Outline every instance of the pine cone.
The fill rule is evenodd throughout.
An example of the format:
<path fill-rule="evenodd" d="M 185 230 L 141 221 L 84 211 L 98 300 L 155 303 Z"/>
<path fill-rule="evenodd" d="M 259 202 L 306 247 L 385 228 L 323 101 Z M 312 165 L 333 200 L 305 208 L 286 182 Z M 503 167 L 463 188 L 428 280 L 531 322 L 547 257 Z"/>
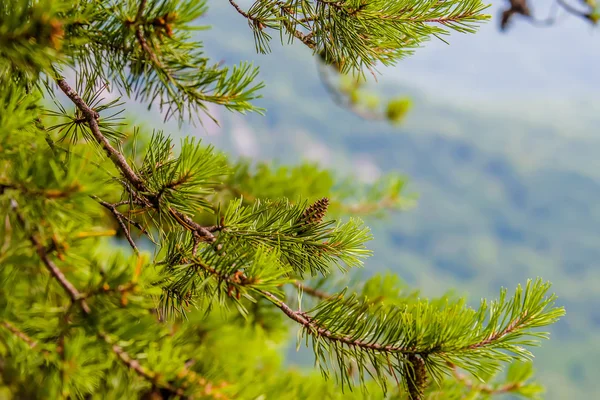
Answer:
<path fill-rule="evenodd" d="M 321 223 L 327 211 L 329 203 L 329 199 L 325 197 L 319 200 L 318 200 L 308 207 L 306 209 L 302 215 L 299 219 L 297 223 L 305 227 L 309 225 Z M 299 233 L 305 232 L 305 229 L 300 229 Z"/>

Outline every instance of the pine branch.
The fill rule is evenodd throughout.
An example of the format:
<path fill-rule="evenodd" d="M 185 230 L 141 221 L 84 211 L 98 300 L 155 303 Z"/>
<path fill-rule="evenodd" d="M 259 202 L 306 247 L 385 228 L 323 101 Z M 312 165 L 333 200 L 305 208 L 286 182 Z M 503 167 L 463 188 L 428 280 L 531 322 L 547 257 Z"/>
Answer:
<path fill-rule="evenodd" d="M 230 4 L 234 7 L 237 12 L 250 21 L 255 22 L 258 20 L 256 19 L 241 9 L 241 7 L 233 0 L 229 0 Z"/>
<path fill-rule="evenodd" d="M 522 387 L 522 382 L 512 382 L 497 386 L 496 387 L 488 384 L 479 383 L 475 383 L 465 374 L 459 371 L 456 365 L 448 363 L 449 367 L 452 369 L 452 373 L 455 379 L 470 389 L 477 392 L 481 392 L 490 395 L 495 395 L 508 393 L 516 391 Z"/>
<path fill-rule="evenodd" d="M 305 293 L 313 297 L 323 300 L 327 299 L 333 296 L 333 295 L 327 293 L 306 285 L 305 285 L 299 281 L 295 281 L 294 280 L 293 285 L 297 288 L 303 293 Z"/>
<path fill-rule="evenodd" d="M 567 12 L 577 17 L 583 18 L 583 19 L 587 20 L 593 24 L 597 23 L 600 17 L 592 12 L 593 11 L 587 12 L 581 11 L 572 6 L 563 0 L 556 0 L 559 5 Z"/>
<path fill-rule="evenodd" d="M 143 33 L 142 17 L 148 0 L 141 0 L 138 9 L 135 20 L 131 24 L 136 26 L 135 31 L 136 37 L 140 45 L 144 51 L 150 58 L 156 67 L 163 69 L 164 68 L 160 61 L 153 50 L 151 49 L 146 40 Z M 171 75 L 167 74 L 168 77 L 171 82 L 175 83 L 175 81 Z"/>
<path fill-rule="evenodd" d="M 112 213 L 122 229 L 130 245 L 133 249 L 136 254 L 139 255 L 139 250 L 131 236 L 130 228 L 125 224 L 125 221 L 139 229 L 143 233 L 147 232 L 142 225 L 137 222 L 132 220 L 125 216 L 117 210 L 117 204 L 112 204 L 107 202 L 100 199 L 97 196 L 93 195 L 91 197 L 104 207 L 108 209 Z M 128 202 L 123 203 L 128 205 Z"/>
<path fill-rule="evenodd" d="M 104 149 L 111 160 L 129 182 L 138 190 L 142 192 L 146 191 L 145 186 L 138 176 L 128 164 L 124 156 L 113 147 L 105 136 L 101 132 L 98 124 L 99 114 L 88 106 L 83 100 L 68 84 L 63 78 L 59 78 L 55 80 L 59 87 L 76 106 L 82 113 L 89 126 L 94 138 Z"/>
<path fill-rule="evenodd" d="M 339 342 L 356 348 L 360 348 L 366 350 L 373 350 L 383 352 L 398 352 L 408 354 L 415 353 L 415 350 L 408 347 L 387 345 L 383 346 L 377 343 L 371 343 L 355 339 L 349 336 L 340 335 L 332 332 L 326 328 L 314 322 L 310 316 L 305 312 L 299 311 L 295 311 L 283 301 L 271 293 L 263 290 L 261 293 L 270 300 L 291 319 L 304 327 L 310 333 L 327 339 L 334 342 Z"/>
<path fill-rule="evenodd" d="M 83 296 L 65 276 L 59 268 L 49 258 L 45 248 L 33 233 L 27 234 L 39 257 L 50 273 L 54 277 L 67 293 L 73 303 L 79 304 L 85 314 L 89 314 L 91 311 Z M 23 229 L 27 230 L 27 224 L 24 218 L 18 210 L 18 204 L 14 199 L 10 199 L 11 207 Z"/>
<path fill-rule="evenodd" d="M 141 365 L 137 359 L 133 358 L 125 351 L 121 347 L 114 343 L 106 333 L 100 332 L 97 335 L 110 346 L 112 351 L 126 367 L 134 371 L 137 375 L 154 384 L 157 384 L 157 378 L 157 374 Z M 160 383 L 158 385 L 162 388 L 167 390 L 171 393 L 178 396 L 183 396 L 184 392 L 181 388 L 177 388 L 168 383 Z"/>
<path fill-rule="evenodd" d="M 37 342 L 35 341 L 20 330 L 11 323 L 7 321 L 2 321 L 1 324 L 3 326 L 16 336 L 21 340 L 26 343 L 29 347 L 33 349 L 37 344 Z"/>
<path fill-rule="evenodd" d="M 270 39 L 267 29 L 277 30 L 287 35 L 289 39 L 296 38 L 319 55 L 324 55 L 326 62 L 337 65 L 341 72 L 353 71 L 362 73 L 363 66 L 370 70 L 379 63 L 392 66 L 396 61 L 409 54 L 431 35 L 440 38 L 450 29 L 460 32 L 474 32 L 476 23 L 490 18 L 482 13 L 486 6 L 478 0 L 467 0 L 459 2 L 435 2 L 427 1 L 405 2 L 394 2 L 375 0 L 360 3 L 314 0 L 298 0 L 286 2 L 265 0 L 255 1 L 248 12 L 243 11 L 235 2 L 230 1 L 238 13 L 248 19 L 255 35 L 257 49 L 262 52 L 270 51 L 268 43 Z"/>
<path fill-rule="evenodd" d="M 345 299 L 343 295 L 329 297 L 310 311 L 295 311 L 281 299 L 265 290 L 259 292 L 276 305 L 286 316 L 300 325 L 305 335 L 312 340 L 317 361 L 326 374 L 329 359 L 338 361 L 331 368 L 350 384 L 350 378 L 343 368 L 352 359 L 357 360 L 357 365 L 361 374 L 367 371 L 385 385 L 384 375 L 389 373 L 385 367 L 391 362 L 394 369 L 404 370 L 403 375 L 407 375 L 407 363 L 417 370 L 423 360 L 432 377 L 438 381 L 447 362 L 452 362 L 476 375 L 494 372 L 499 368 L 498 362 L 508 362 L 515 359 L 526 360 L 533 356 L 523 346 L 537 345 L 537 341 L 525 337 L 545 338 L 547 334 L 529 331 L 534 328 L 551 324 L 564 314 L 564 309 L 551 307 L 555 296 L 544 297 L 549 285 L 538 280 L 534 283 L 528 282 L 526 289 L 518 288 L 511 300 L 506 300 L 506 290 L 501 291 L 500 299 L 489 306 L 490 315 L 486 318 L 488 307 L 484 300 L 478 311 L 465 307 L 461 302 L 442 305 L 421 301 L 401 305 L 374 303 L 367 298 L 359 301 L 355 294 Z M 418 389 L 424 385 L 422 375 L 414 378 L 413 398 L 420 398 Z"/>
<path fill-rule="evenodd" d="M 98 124 L 99 114 L 89 107 L 82 99 L 68 84 L 63 78 L 57 78 L 56 81 L 61 90 L 65 93 L 83 114 L 95 139 L 105 150 L 109 158 L 121 172 L 126 180 L 137 190 L 138 199 L 143 196 L 146 204 L 147 203 L 157 209 L 157 201 L 156 194 L 152 193 L 127 162 L 123 154 L 114 148 L 100 130 Z M 215 238 L 213 234 L 204 227 L 194 221 L 188 216 L 170 207 L 167 210 L 182 227 L 193 232 L 204 240 L 214 242 Z"/>
<path fill-rule="evenodd" d="M 29 238 L 37 251 L 38 255 L 51 274 L 60 284 L 71 299 L 74 304 L 78 304 L 85 316 L 90 316 L 92 312 L 86 301 L 86 296 L 82 295 L 53 262 L 49 258 L 44 247 L 39 241 L 34 234 L 30 234 Z M 126 366 L 134 371 L 138 375 L 154 384 L 155 384 L 175 395 L 181 396 L 184 393 L 182 389 L 174 387 L 168 383 L 161 383 L 157 382 L 157 374 L 142 366 L 139 361 L 132 357 L 119 346 L 112 342 L 105 332 L 100 331 L 96 335 L 110 345 L 111 349 Z M 18 211 L 18 205 L 14 199 L 11 199 L 11 207 L 23 229 L 26 229 L 27 224 L 24 218 Z M 27 340 L 26 341 L 31 347 L 31 342 Z M 5 324 L 4 325 L 9 329 L 11 328 Z"/>

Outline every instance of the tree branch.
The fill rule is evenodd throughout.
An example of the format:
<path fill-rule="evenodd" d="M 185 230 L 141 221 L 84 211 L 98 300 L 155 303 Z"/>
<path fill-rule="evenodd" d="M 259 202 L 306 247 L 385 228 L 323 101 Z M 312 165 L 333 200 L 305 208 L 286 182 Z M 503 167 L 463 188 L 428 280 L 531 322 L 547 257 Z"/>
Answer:
<path fill-rule="evenodd" d="M 11 323 L 7 321 L 2 321 L 0 324 L 3 326 L 20 339 L 27 344 L 30 348 L 34 348 L 37 344 L 37 342 L 35 341 L 23 332 L 16 327 Z"/>
<path fill-rule="evenodd" d="M 333 295 L 327 293 L 311 287 L 305 285 L 299 281 L 295 281 L 294 280 L 293 285 L 304 293 L 305 293 L 313 297 L 324 300 L 331 298 Z"/>
<path fill-rule="evenodd" d="M 279 308 L 291 319 L 301 325 L 306 329 L 314 334 L 328 339 L 329 340 L 342 343 L 352 347 L 356 347 L 368 350 L 389 353 L 417 354 L 421 356 L 434 353 L 442 354 L 445 352 L 443 348 L 438 347 L 435 351 L 431 350 L 423 350 L 417 351 L 416 347 L 406 347 L 390 345 L 383 345 L 376 343 L 366 342 L 359 339 L 354 339 L 348 336 L 341 335 L 330 331 L 325 327 L 319 325 L 305 312 L 294 310 L 276 296 L 267 291 L 259 290 L 261 294 L 270 300 Z M 507 335 L 517 330 L 526 318 L 527 314 L 526 312 L 522 315 L 513 321 L 505 328 L 497 332 L 493 333 L 486 338 L 478 342 L 469 345 L 463 348 L 453 349 L 453 351 L 463 351 L 480 349 L 490 345 Z"/>
<path fill-rule="evenodd" d="M 109 210 L 115 217 L 115 218 L 123 230 L 126 237 L 130 245 L 133 249 L 135 253 L 139 255 L 139 251 L 136 245 L 131 236 L 130 228 L 125 224 L 125 220 L 126 221 L 137 228 L 143 233 L 146 233 L 146 231 L 142 225 L 126 217 L 116 209 L 117 205 L 106 202 L 94 195 L 90 196 L 100 204 Z"/>
<path fill-rule="evenodd" d="M 282 20 L 281 22 L 285 29 L 296 38 L 300 40 L 303 44 L 310 48 L 314 50 L 316 47 L 316 42 L 312 38 L 312 32 L 305 34 L 293 28 L 291 23 L 287 20 Z M 258 29 L 263 30 L 265 27 L 260 20 L 250 15 L 241 9 L 237 3 L 233 0 L 229 0 L 230 4 L 235 8 L 237 12 L 258 28 Z M 279 6 L 280 10 L 284 11 L 280 4 Z"/>
<path fill-rule="evenodd" d="M 74 303 L 78 304 L 86 316 L 91 314 L 91 310 L 84 297 L 49 258 L 43 246 L 37 238 L 32 233 L 28 237 L 36 249 L 39 256 L 50 272 L 53 277 L 58 281 Z M 126 366 L 132 369 L 139 375 L 157 385 L 157 374 L 140 365 L 139 361 L 131 357 L 120 347 L 112 342 L 104 332 L 98 332 L 97 335 L 111 346 L 112 350 Z M 26 230 L 26 222 L 22 215 L 18 212 L 18 205 L 14 199 L 11 199 L 11 207 L 15 213 L 20 224 Z M 161 383 L 159 386 L 178 396 L 183 395 L 183 390 L 175 387 L 167 383 Z M 11 325 L 6 322 L 2 324 L 16 334 L 15 330 L 11 329 Z M 33 348 L 31 339 L 26 340 L 21 335 L 17 335 L 24 340 Z"/>
<path fill-rule="evenodd" d="M 341 108 L 367 120 L 372 120 L 381 121 L 386 120 L 386 116 L 384 114 L 372 112 L 362 109 L 351 103 L 350 103 L 330 81 L 326 74 L 325 68 L 326 66 L 321 61 L 317 60 L 318 75 L 324 87 L 335 104 Z"/>
<path fill-rule="evenodd" d="M 293 310 L 281 300 L 269 292 L 260 290 L 260 293 L 270 300 L 279 308 L 291 319 L 303 326 L 306 329 L 329 340 L 342 343 L 353 347 L 357 347 L 369 350 L 373 350 L 383 352 L 395 352 L 409 354 L 414 354 L 417 352 L 414 349 L 390 345 L 384 346 L 377 343 L 368 343 L 357 339 L 353 339 L 347 336 L 341 336 L 336 334 L 321 326 L 317 325 L 307 313 Z"/>
<path fill-rule="evenodd" d="M 489 337 L 485 339 L 480 342 L 470 345 L 468 348 L 472 350 L 473 349 L 484 347 L 492 343 L 513 332 L 523 321 L 527 315 L 526 309 L 525 312 L 516 319 L 509 324 L 506 328 L 498 332 L 492 333 Z"/>
<path fill-rule="evenodd" d="M 147 42 L 143 34 L 141 21 L 146 4 L 148 0 L 142 0 L 139 5 L 134 24 L 136 24 L 135 31 L 136 37 L 140 45 L 146 54 L 147 53 L 151 60 L 157 67 L 162 68 L 162 64 L 158 58 L 155 53 L 150 47 Z"/>
<path fill-rule="evenodd" d="M 457 366 L 451 363 L 447 363 L 450 368 L 452 369 L 452 373 L 455 379 L 470 389 L 476 391 L 491 395 L 503 394 L 515 391 L 521 388 L 524 385 L 520 382 L 513 382 L 502 385 L 495 387 L 491 385 L 487 384 L 481 384 L 475 383 L 470 380 L 467 375 L 463 373 L 458 370 Z"/>
<path fill-rule="evenodd" d="M 567 12 L 573 15 L 584 19 L 589 21 L 593 23 L 597 23 L 596 22 L 593 17 L 591 12 L 586 13 L 586 12 L 581 11 L 572 6 L 565 1 L 563 0 L 556 0 L 559 5 Z"/>
<path fill-rule="evenodd" d="M 112 351 L 124 365 L 131 369 L 138 375 L 155 384 L 157 380 L 157 374 L 141 365 L 137 359 L 133 358 L 125 351 L 121 347 L 114 343 L 106 333 L 99 332 L 97 336 L 110 345 Z M 166 382 L 159 385 L 159 386 L 178 396 L 182 396 L 184 393 L 182 389 L 174 387 Z"/>
<path fill-rule="evenodd" d="M 236 11 L 247 19 L 253 21 L 253 22 L 257 20 L 241 9 L 241 7 L 233 0 L 229 0 L 230 4 L 236 9 Z"/>
<path fill-rule="evenodd" d="M 99 114 L 89 107 L 83 100 L 68 84 L 62 77 L 55 80 L 61 89 L 84 115 L 95 139 L 105 150 L 111 160 L 122 173 L 126 180 L 140 193 L 136 193 L 136 196 L 144 198 L 153 208 L 158 209 L 156 202 L 156 196 L 152 194 L 139 177 L 129 165 L 123 155 L 111 145 L 107 138 L 101 132 L 98 124 Z M 168 212 L 172 215 L 177 222 L 186 229 L 196 233 L 206 241 L 213 242 L 216 240 L 213 234 L 207 229 L 194 221 L 188 216 L 172 208 L 168 208 Z"/>
<path fill-rule="evenodd" d="M 28 234 L 29 239 L 34 246 L 38 255 L 52 276 L 54 277 L 67 293 L 71 299 L 73 303 L 78 303 L 85 314 L 90 314 L 90 309 L 80 292 L 76 289 L 55 264 L 49 258 L 45 248 L 33 233 Z M 17 217 L 17 219 L 25 231 L 28 228 L 25 219 L 18 210 L 18 203 L 13 199 L 10 200 L 12 209 Z"/>
<path fill-rule="evenodd" d="M 62 77 L 55 80 L 59 87 L 76 106 L 81 111 L 85 118 L 95 139 L 104 149 L 109 157 L 125 177 L 138 191 L 147 192 L 147 189 L 141 180 L 128 164 L 124 156 L 112 146 L 108 140 L 101 132 L 98 124 L 99 114 L 88 106 L 78 94 L 69 86 Z"/>

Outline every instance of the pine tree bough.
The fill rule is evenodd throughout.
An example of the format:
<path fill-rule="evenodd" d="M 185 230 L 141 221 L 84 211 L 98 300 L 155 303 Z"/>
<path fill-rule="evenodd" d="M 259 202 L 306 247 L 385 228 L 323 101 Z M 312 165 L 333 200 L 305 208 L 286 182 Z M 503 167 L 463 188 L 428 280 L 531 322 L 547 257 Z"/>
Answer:
<path fill-rule="evenodd" d="M 112 146 L 106 137 L 102 134 L 98 125 L 99 114 L 90 108 L 72 88 L 68 84 L 63 78 L 57 78 L 56 83 L 63 92 L 76 106 L 83 114 L 97 143 L 105 150 L 108 156 L 115 164 L 119 169 L 123 175 L 138 191 L 143 192 L 147 191 L 143 183 L 126 161 L 125 157 Z"/>
<path fill-rule="evenodd" d="M 32 232 L 28 236 L 36 250 L 38 255 L 51 274 L 59 283 L 70 297 L 72 302 L 78 305 L 83 312 L 85 316 L 90 316 L 92 311 L 86 300 L 87 296 L 79 292 L 54 263 L 50 259 L 44 247 Z M 185 392 L 182 388 L 175 387 L 169 383 L 162 382 L 159 378 L 157 374 L 141 365 L 139 361 L 131 356 L 119 346 L 114 343 L 105 332 L 99 331 L 97 336 L 110 345 L 112 352 L 129 368 L 136 372 L 135 373 L 151 382 L 155 385 L 174 395 L 183 396 Z M 35 347 L 36 343 L 8 322 L 4 321 L 3 325 L 31 347 Z M 27 224 L 25 220 L 18 210 L 18 205 L 15 200 L 11 200 L 11 207 L 23 229 L 27 229 Z M 183 367 L 184 374 L 188 374 L 187 368 Z M 220 395 L 219 399 L 224 399 Z"/>
<path fill-rule="evenodd" d="M 32 339 L 13 325 L 13 324 L 7 321 L 2 321 L 0 324 L 10 331 L 16 336 L 24 342 L 31 348 L 32 348 L 36 347 L 37 343 Z"/>
<path fill-rule="evenodd" d="M 62 77 L 55 80 L 59 87 L 84 115 L 94 137 L 107 153 L 109 158 L 117 167 L 130 184 L 138 191 L 138 196 L 143 196 L 154 207 L 158 208 L 156 194 L 152 194 L 126 161 L 125 157 L 111 145 L 107 138 L 101 132 L 98 124 L 99 114 L 90 108 L 72 88 L 68 84 Z M 214 242 L 216 237 L 207 229 L 194 221 L 188 216 L 176 210 L 169 208 L 168 212 L 184 227 L 194 233 L 195 237 L 202 241 Z"/>
<path fill-rule="evenodd" d="M 71 299 L 72 302 L 80 305 L 85 314 L 89 314 L 91 311 L 87 303 L 79 291 L 70 283 L 62 272 L 50 259 L 45 248 L 40 241 L 36 238 L 35 234 L 31 233 L 28 236 L 42 262 L 51 274 L 65 290 Z M 17 203 L 14 199 L 10 199 L 11 207 L 23 229 L 27 230 L 27 224 L 23 217 L 19 212 Z"/>

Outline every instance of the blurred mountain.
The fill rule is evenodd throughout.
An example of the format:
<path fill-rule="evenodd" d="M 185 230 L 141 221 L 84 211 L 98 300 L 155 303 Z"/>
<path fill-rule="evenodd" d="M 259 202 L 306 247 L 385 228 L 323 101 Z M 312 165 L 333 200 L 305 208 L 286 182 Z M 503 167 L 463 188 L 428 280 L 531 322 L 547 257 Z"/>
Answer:
<path fill-rule="evenodd" d="M 217 108 L 211 109 L 221 126 L 207 122 L 203 127 L 184 126 L 183 134 L 195 134 L 234 154 L 292 164 L 308 158 L 343 175 L 354 174 L 366 182 L 387 171 L 399 171 L 411 177 L 410 191 L 419 193 L 419 205 L 413 210 L 368 223 L 373 227 L 375 256 L 367 263 L 367 271 L 392 270 L 431 297 L 453 288 L 476 304 L 480 297 L 496 297 L 501 286 L 512 288 L 537 275 L 553 282 L 560 304 L 567 308 L 567 316 L 552 328 L 552 339 L 535 352 L 538 375 L 548 389 L 546 399 L 591 398 L 600 388 L 600 362 L 600 219 L 600 137 L 595 130 L 600 120 L 600 103 L 589 96 L 600 81 L 592 69 L 600 60 L 585 29 L 571 24 L 562 31 L 542 30 L 548 42 L 540 45 L 540 33 L 515 21 L 514 29 L 502 37 L 493 22 L 479 35 L 450 36 L 451 46 L 433 42 L 393 70 L 386 71 L 375 89 L 384 94 L 408 94 L 415 105 L 401 128 L 363 120 L 334 105 L 320 83 L 310 51 L 299 45 L 280 47 L 278 35 L 274 35 L 272 55 L 256 55 L 251 30 L 227 2 L 210 2 L 206 21 L 214 28 L 198 33 L 212 59 L 230 64 L 252 59 L 261 69 L 260 77 L 267 85 L 258 104 L 267 109 L 266 115 L 239 116 Z M 569 46 L 569 42 L 576 33 L 587 46 Z M 532 50 L 538 45 L 549 50 L 541 56 Z M 491 12 L 496 14 L 502 3 L 496 3 Z M 158 122 L 157 114 L 143 118 Z M 465 62 L 473 64 L 469 69 L 460 68 Z M 559 82 L 549 82 L 557 76 L 565 77 Z"/>

